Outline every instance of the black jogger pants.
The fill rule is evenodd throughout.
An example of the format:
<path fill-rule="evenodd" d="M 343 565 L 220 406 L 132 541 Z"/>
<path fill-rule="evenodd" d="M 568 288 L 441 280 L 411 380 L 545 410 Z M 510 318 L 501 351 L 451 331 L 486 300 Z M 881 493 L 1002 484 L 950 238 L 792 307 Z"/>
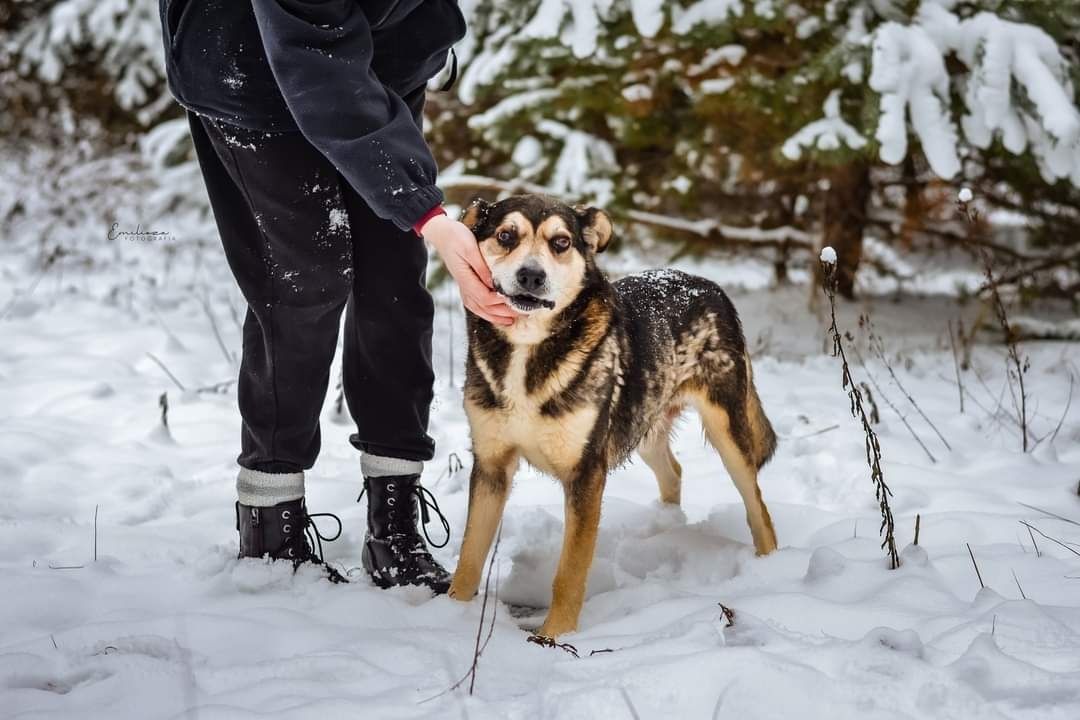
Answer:
<path fill-rule="evenodd" d="M 431 358 L 433 303 L 425 285 L 426 252 L 422 239 L 376 216 L 335 169 L 299 132 L 270 133 L 248 130 L 189 113 L 195 147 L 228 262 L 247 303 L 238 394 L 242 423 L 240 466 L 265 472 L 296 472 L 311 467 L 320 449 L 319 415 L 325 399 L 342 310 L 346 308 L 343 373 L 344 395 L 358 431 L 350 439 L 360 451 L 411 460 L 430 460 L 435 448 L 427 429 L 433 382 Z M 423 91 L 409 103 L 418 119 Z"/>

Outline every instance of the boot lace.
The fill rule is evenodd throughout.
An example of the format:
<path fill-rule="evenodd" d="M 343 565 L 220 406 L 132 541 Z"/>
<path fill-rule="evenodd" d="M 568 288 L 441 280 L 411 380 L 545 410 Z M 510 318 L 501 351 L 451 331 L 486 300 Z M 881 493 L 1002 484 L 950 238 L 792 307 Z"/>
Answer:
<path fill-rule="evenodd" d="M 418 482 L 409 489 L 409 493 L 415 496 L 419 504 L 422 522 L 420 527 L 429 546 L 436 548 L 443 548 L 449 543 L 451 531 L 449 521 L 442 512 L 433 493 Z M 436 513 L 443 527 L 445 538 L 441 543 L 434 543 L 426 527 L 431 520 L 430 510 Z M 398 534 L 407 535 L 416 535 L 415 527 L 408 527 L 406 531 Z M 356 501 L 359 503 L 366 492 L 366 488 L 363 488 Z"/>

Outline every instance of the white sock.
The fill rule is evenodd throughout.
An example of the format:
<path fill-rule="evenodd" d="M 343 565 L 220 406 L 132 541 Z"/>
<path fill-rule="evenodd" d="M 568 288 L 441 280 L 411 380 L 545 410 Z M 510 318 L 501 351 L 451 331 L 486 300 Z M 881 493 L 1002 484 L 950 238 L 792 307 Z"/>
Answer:
<path fill-rule="evenodd" d="M 410 475 L 421 475 L 424 466 L 424 462 L 363 453 L 361 460 L 361 470 L 364 477 L 369 478 Z"/>
<path fill-rule="evenodd" d="M 237 491 L 239 502 L 244 505 L 258 507 L 270 507 L 281 503 L 300 499 L 304 497 L 304 473 L 268 473 L 241 467 L 237 477 Z"/>

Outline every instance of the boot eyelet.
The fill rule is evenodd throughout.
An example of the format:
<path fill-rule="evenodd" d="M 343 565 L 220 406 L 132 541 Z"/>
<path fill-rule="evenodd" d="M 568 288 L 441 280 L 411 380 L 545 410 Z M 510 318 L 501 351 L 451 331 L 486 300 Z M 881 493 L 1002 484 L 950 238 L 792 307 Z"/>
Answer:
<path fill-rule="evenodd" d="M 287 510 L 283 510 L 281 514 L 281 518 L 284 520 L 290 519 L 291 515 L 291 511 Z"/>
<path fill-rule="evenodd" d="M 290 533 L 291 529 L 291 525 L 287 524 L 286 524 L 282 527 L 282 531 L 286 534 Z"/>
<path fill-rule="evenodd" d="M 387 499 L 387 504 L 390 506 L 394 506 L 396 503 L 396 499 L 392 497 L 391 497 Z"/>
<path fill-rule="evenodd" d="M 391 493 L 395 491 L 395 487 L 394 483 L 388 483 L 386 486 L 387 491 Z"/>
<path fill-rule="evenodd" d="M 291 558 L 295 556 L 295 552 L 293 548 L 289 548 L 288 551 L 288 556 Z"/>

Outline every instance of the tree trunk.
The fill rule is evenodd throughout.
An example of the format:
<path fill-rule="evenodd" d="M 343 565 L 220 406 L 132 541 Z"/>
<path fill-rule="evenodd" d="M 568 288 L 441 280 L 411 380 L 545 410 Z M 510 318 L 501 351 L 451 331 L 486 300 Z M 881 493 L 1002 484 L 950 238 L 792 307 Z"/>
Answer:
<path fill-rule="evenodd" d="M 854 299 L 854 280 L 862 255 L 863 234 L 866 224 L 867 208 L 870 192 L 870 180 L 869 165 L 860 160 L 836 167 L 829 177 L 830 186 L 825 199 L 823 245 L 833 247 L 837 255 L 837 289 L 840 295 L 848 299 Z"/>

